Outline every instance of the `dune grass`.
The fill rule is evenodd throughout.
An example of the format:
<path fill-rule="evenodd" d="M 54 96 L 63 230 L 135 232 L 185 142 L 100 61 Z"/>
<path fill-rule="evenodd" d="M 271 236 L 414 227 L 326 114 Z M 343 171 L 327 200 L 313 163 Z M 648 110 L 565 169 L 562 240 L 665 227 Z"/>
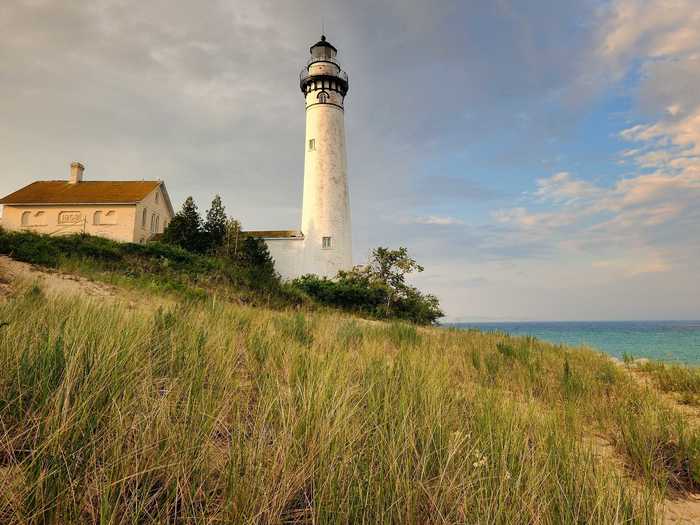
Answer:
<path fill-rule="evenodd" d="M 544 344 L 532 338 L 361 321 L 335 314 L 279 312 L 201 301 L 162 311 L 46 296 L 38 287 L 30 287 L 0 306 L 0 380 L 0 523 L 431 523 L 659 523 L 658 504 L 665 493 L 697 483 L 698 434 L 650 389 L 641 386 L 603 355 Z M 620 456 L 616 462 L 595 448 L 601 438 Z"/>
<path fill-rule="evenodd" d="M 664 392 L 675 394 L 679 395 L 679 400 L 683 403 L 691 405 L 700 405 L 700 368 L 689 366 L 648 361 L 641 364 L 636 367 L 637 370 L 651 378 L 657 388 Z"/>

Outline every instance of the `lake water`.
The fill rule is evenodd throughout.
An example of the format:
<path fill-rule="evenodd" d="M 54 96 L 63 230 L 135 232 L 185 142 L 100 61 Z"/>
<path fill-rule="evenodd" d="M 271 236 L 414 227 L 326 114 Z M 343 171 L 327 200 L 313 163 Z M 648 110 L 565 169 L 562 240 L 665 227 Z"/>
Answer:
<path fill-rule="evenodd" d="M 456 323 L 447 325 L 459 328 L 476 328 L 482 330 L 507 332 L 512 335 L 530 335 L 549 342 L 577 346 L 585 345 L 596 348 L 618 358 L 627 353 L 637 358 L 641 357 L 659 360 L 700 365 L 700 321 L 628 321 L 626 322 L 528 322 Z"/>

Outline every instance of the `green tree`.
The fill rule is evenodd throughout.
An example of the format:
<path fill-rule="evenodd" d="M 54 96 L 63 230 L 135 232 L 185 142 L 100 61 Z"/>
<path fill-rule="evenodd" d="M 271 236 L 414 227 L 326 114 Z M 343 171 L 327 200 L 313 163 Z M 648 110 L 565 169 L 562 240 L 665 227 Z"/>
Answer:
<path fill-rule="evenodd" d="M 217 194 L 212 201 L 210 209 L 206 213 L 206 220 L 203 225 L 204 230 L 207 235 L 210 250 L 216 250 L 222 246 L 226 237 L 227 223 L 227 217 L 225 212 L 225 208 L 222 203 L 221 197 Z"/>
<path fill-rule="evenodd" d="M 397 295 L 399 296 L 406 291 L 405 275 L 415 271 L 420 272 L 424 271 L 424 268 L 416 262 L 416 260 L 409 256 L 406 247 L 401 247 L 397 250 L 393 250 L 383 247 L 378 247 L 371 252 L 370 259 L 368 264 L 369 270 L 374 276 L 377 279 L 389 287 L 391 291 L 387 298 L 387 307 L 390 308 L 393 301 Z"/>
<path fill-rule="evenodd" d="M 339 271 L 334 279 L 321 278 L 315 275 L 306 275 L 294 280 L 293 285 L 321 304 L 337 307 L 378 318 L 393 319 L 401 319 L 421 324 L 434 324 L 443 315 L 436 297 L 429 294 L 424 294 L 414 287 L 406 283 L 406 275 L 415 271 L 420 272 L 424 269 L 410 256 L 404 247 L 394 251 L 380 246 L 371 252 L 370 260 L 367 265 L 355 267 L 348 271 Z"/>
<path fill-rule="evenodd" d="M 246 237 L 242 244 L 240 252 L 238 256 L 238 261 L 248 272 L 250 278 L 250 282 L 259 288 L 265 288 L 279 284 L 279 279 L 274 267 L 274 261 L 271 256 L 265 242 L 261 239 L 250 237 Z"/>
<path fill-rule="evenodd" d="M 162 239 L 165 243 L 177 245 L 192 252 L 200 253 L 206 250 L 206 240 L 201 217 L 192 196 L 186 198 L 181 210 L 177 212 L 164 231 Z"/>
<path fill-rule="evenodd" d="M 241 246 L 244 240 L 242 236 L 242 230 L 241 223 L 237 220 L 232 218 L 226 219 L 224 240 L 219 250 L 219 254 L 230 259 L 236 259 L 240 252 Z"/>

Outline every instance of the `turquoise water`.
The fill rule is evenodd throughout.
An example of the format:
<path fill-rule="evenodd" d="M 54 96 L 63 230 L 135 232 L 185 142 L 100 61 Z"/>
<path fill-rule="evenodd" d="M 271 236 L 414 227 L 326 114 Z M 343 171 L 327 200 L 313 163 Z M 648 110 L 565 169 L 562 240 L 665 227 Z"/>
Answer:
<path fill-rule="evenodd" d="M 626 322 L 552 322 L 488 323 L 457 323 L 448 325 L 459 328 L 476 328 L 482 330 L 507 332 L 513 335 L 531 335 L 546 341 L 576 346 L 591 346 L 621 359 L 625 353 L 633 356 L 666 361 L 700 365 L 700 321 L 630 321 Z"/>

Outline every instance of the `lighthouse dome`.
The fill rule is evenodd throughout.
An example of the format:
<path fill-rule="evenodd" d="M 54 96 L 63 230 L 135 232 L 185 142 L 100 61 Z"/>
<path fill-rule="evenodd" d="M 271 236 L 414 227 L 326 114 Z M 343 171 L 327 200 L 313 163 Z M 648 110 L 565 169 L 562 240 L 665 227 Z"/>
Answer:
<path fill-rule="evenodd" d="M 310 48 L 311 57 L 319 60 L 331 59 L 337 55 L 337 49 L 327 41 L 325 35 L 322 35 L 320 40 Z"/>

